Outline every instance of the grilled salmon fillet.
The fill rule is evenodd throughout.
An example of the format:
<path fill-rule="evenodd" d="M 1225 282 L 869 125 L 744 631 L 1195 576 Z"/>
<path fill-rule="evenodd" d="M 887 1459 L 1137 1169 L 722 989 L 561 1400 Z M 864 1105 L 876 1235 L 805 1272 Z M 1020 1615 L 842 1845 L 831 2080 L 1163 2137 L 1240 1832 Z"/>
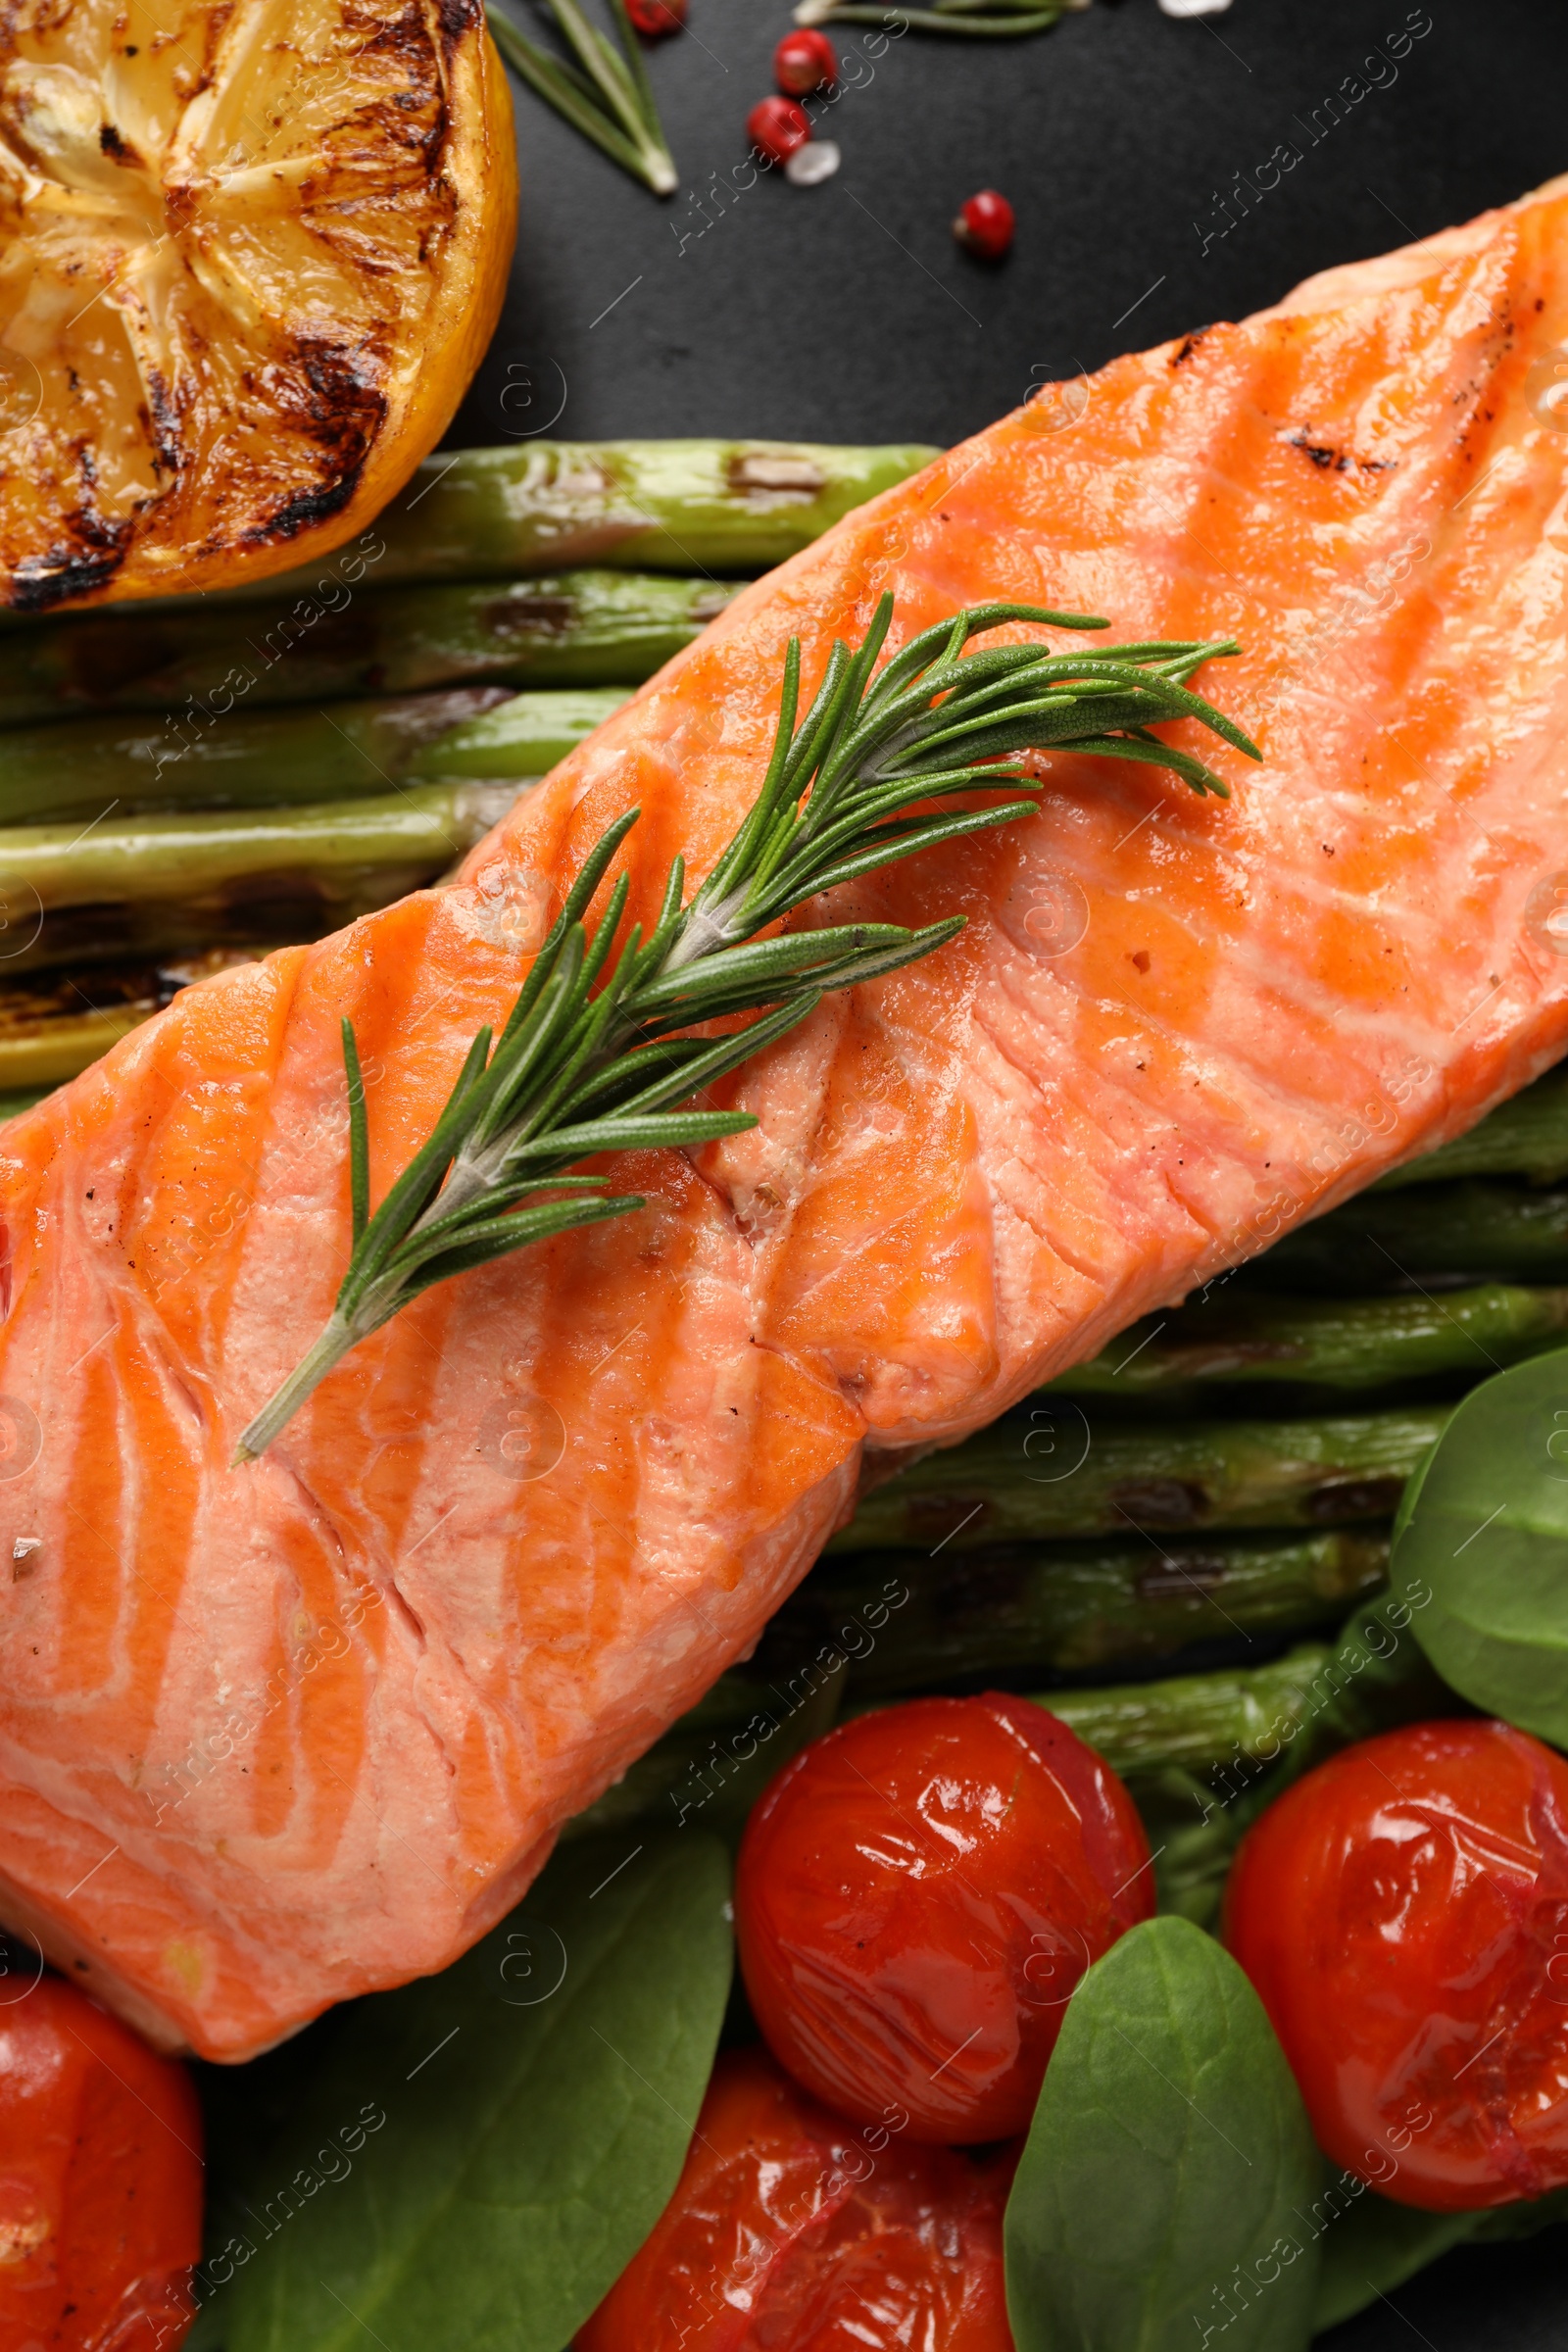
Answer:
<path fill-rule="evenodd" d="M 1128 359 L 1010 415 L 759 584 L 522 804 L 449 887 L 200 986 L 0 1138 L 5 1261 L 0 1374 L 0 1914 L 160 2041 L 238 2060 L 343 1997 L 442 1967 L 520 1897 L 555 1835 L 748 1645 L 852 1502 L 866 1455 L 956 1440 L 1146 1312 L 1487 1111 L 1568 1043 L 1568 967 L 1545 921 L 1568 867 L 1568 180 L 1446 238 L 1316 280 L 1275 311 Z M 635 803 L 633 911 L 647 917 L 675 852 L 705 871 L 759 786 L 792 631 L 812 683 L 836 635 L 862 632 L 884 588 L 898 595 L 894 643 L 969 601 L 1004 597 L 1103 612 L 1124 637 L 1236 635 L 1246 656 L 1200 679 L 1262 744 L 1261 770 L 1220 750 L 1235 798 L 1200 801 L 1159 771 L 1063 756 L 1040 761 L 1040 815 L 838 894 L 832 918 L 971 919 L 942 956 L 823 1009 L 729 1087 L 760 1127 L 702 1155 L 647 1154 L 613 1172 L 648 1207 L 434 1291 L 347 1359 L 261 1462 L 230 1468 L 236 1436 L 326 1319 L 351 1231 L 340 1016 L 354 1017 L 367 1069 L 376 1197 L 423 1139 L 477 1025 L 498 1019 L 587 845 Z"/>

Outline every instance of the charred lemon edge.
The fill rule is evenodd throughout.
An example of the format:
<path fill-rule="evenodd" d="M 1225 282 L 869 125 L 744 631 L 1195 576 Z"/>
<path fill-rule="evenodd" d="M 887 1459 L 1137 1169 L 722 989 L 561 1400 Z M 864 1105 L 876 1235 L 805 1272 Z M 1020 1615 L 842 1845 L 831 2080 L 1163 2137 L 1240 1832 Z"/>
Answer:
<path fill-rule="evenodd" d="M 421 459 L 436 446 L 465 396 L 501 316 L 514 247 L 518 191 L 513 110 L 505 69 L 478 8 L 449 54 L 449 114 L 455 129 L 446 151 L 443 170 L 458 191 L 459 230 L 449 253 L 438 305 L 446 329 L 439 343 L 414 339 L 386 383 L 387 414 L 368 451 L 354 495 L 338 513 L 273 545 L 224 550 L 203 573 L 202 586 L 222 586 L 286 570 L 330 552 L 359 533 L 404 487 Z M 433 382 L 444 387 L 434 400 L 421 397 Z"/>
<path fill-rule="evenodd" d="M 456 192 L 459 217 L 432 307 L 442 322 L 437 338 L 416 331 L 384 384 L 385 412 L 361 466 L 353 493 L 336 511 L 273 537 L 261 535 L 184 557 L 179 587 L 195 591 L 221 589 L 292 569 L 325 556 L 359 534 L 390 503 L 441 437 L 459 407 L 500 318 L 514 247 L 518 189 L 513 108 L 506 72 L 476 0 L 450 0 L 436 12 L 443 31 L 448 132 L 440 172 Z M 146 556 L 157 543 L 156 526 L 128 551 L 125 565 L 100 587 L 50 601 L 49 611 L 64 613 L 171 594 L 172 583 Z M 0 590 L 0 617 L 21 609 Z"/>

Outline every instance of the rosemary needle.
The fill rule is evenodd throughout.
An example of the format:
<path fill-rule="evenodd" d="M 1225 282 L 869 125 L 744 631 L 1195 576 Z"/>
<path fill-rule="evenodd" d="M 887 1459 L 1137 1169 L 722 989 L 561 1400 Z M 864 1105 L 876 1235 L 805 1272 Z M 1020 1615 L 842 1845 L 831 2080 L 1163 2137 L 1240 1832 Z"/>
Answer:
<path fill-rule="evenodd" d="M 587 910 L 639 812 L 631 809 L 607 830 L 585 862 L 498 1037 L 480 1030 L 429 1138 L 371 1214 L 365 1096 L 352 1024 L 342 1022 L 350 1122 L 351 1258 L 331 1317 L 315 1345 L 240 1437 L 236 1462 L 261 1455 L 333 1365 L 423 1290 L 538 1240 L 643 1206 L 642 1197 L 608 1195 L 604 1179 L 570 1173 L 579 1160 L 607 1152 L 703 1144 L 757 1125 L 748 1114 L 680 1107 L 805 1019 L 826 993 L 885 975 L 933 952 L 964 927 L 960 916 L 916 929 L 871 922 L 775 932 L 772 927 L 808 899 L 931 847 L 1033 812 L 1031 799 L 996 800 L 997 788 L 1025 781 L 1000 760 L 1026 748 L 1062 748 L 1152 763 L 1174 772 L 1200 794 L 1228 789 L 1202 761 L 1152 735 L 1152 724 L 1191 716 L 1250 758 L 1260 756 L 1247 735 L 1185 683 L 1206 660 L 1238 651 L 1233 641 L 1140 643 L 1058 655 L 1037 641 L 965 653 L 970 638 L 1009 621 L 1098 631 L 1106 621 L 1002 602 L 970 609 L 917 636 L 877 671 L 894 606 L 886 595 L 861 645 L 835 644 L 815 699 L 800 717 L 800 641 L 788 645 L 775 741 L 759 796 L 720 859 L 688 902 L 682 858 L 674 858 L 653 929 L 620 932 L 631 884 L 622 873 L 592 929 Z M 754 1012 L 750 1025 L 714 1038 L 700 1025 Z M 916 805 L 985 794 L 982 807 L 915 810 Z"/>
<path fill-rule="evenodd" d="M 619 47 L 590 24 L 575 0 L 547 0 L 552 16 L 575 57 L 575 64 L 533 43 L 495 4 L 486 5 L 490 31 L 508 65 L 569 123 L 657 195 L 667 196 L 678 186 L 678 176 L 664 134 L 648 74 L 622 0 L 610 0 Z"/>

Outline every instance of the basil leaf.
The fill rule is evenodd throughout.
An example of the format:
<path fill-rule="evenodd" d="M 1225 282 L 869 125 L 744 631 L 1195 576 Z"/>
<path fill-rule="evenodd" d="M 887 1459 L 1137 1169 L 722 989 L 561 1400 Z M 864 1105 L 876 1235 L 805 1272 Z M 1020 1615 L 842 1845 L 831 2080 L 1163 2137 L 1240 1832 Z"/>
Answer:
<path fill-rule="evenodd" d="M 1335 2212 L 1323 2241 L 1323 2258 L 1313 2327 L 1320 2331 L 1349 2318 L 1459 2243 L 1512 2241 L 1568 2221 L 1568 2190 L 1556 2190 L 1543 2197 L 1482 2210 L 1444 2214 L 1398 2206 L 1372 2191 L 1361 2197 L 1359 2184 L 1344 2175 L 1318 2203 L 1333 2209 L 1343 2192 L 1353 2192 L 1361 2201 Z"/>
<path fill-rule="evenodd" d="M 1235 1961 L 1190 1921 L 1165 1915 L 1133 1929 L 1089 1970 L 1070 1998 L 1005 2215 L 1006 2299 L 1018 2352 L 1196 2352 L 1212 2337 L 1228 2352 L 1297 2352 L 1309 2341 L 1319 2264 L 1317 2228 L 1308 2212 L 1323 2173 L 1298 2091 L 1259 2000 Z"/>
<path fill-rule="evenodd" d="M 1420 1643 L 1446 1681 L 1469 1702 L 1559 1746 L 1568 1746 L 1568 1350 L 1559 1349 L 1492 1378 L 1463 1398 L 1417 1478 L 1401 1514 L 1391 1562 L 1391 1584 L 1408 1606 Z"/>
<path fill-rule="evenodd" d="M 190 2346 L 253 2352 L 560 2352 L 645 2238 L 676 2184 L 711 2065 L 732 1973 L 728 1858 L 715 1838 L 669 1835 L 581 1841 L 555 1858 L 514 1915 L 442 1975 L 357 2003 L 325 2045 L 320 2069 L 283 2132 L 249 2172 L 237 2217 L 197 2274 L 202 2310 Z"/>

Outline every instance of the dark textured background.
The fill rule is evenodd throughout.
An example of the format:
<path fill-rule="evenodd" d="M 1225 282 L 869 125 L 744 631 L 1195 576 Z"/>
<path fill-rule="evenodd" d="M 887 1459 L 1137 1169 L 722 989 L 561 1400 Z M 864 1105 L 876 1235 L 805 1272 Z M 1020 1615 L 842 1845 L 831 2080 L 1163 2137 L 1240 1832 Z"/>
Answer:
<path fill-rule="evenodd" d="M 770 47 L 789 23 L 788 0 L 691 0 L 690 31 L 650 54 L 683 191 L 663 205 L 619 173 L 515 83 L 521 161 L 521 231 L 506 318 L 452 438 L 476 443 L 546 429 L 572 436 L 715 433 L 950 442 L 984 425 L 1041 381 L 1275 300 L 1307 272 L 1409 241 L 1568 170 L 1568 13 L 1559 0 L 1428 0 L 1433 30 L 1415 43 L 1394 85 L 1366 97 L 1236 229 L 1201 249 L 1217 187 L 1303 133 L 1298 124 L 1411 9 L 1405 0 L 1240 0 L 1222 17 L 1176 23 L 1148 0 L 1103 0 L 1040 38 L 990 43 L 908 35 L 858 69 L 874 77 L 842 95 L 823 129 L 844 151 L 840 176 L 807 192 L 770 173 L 727 205 L 711 191 L 746 162 L 745 113 L 770 86 Z M 1020 218 L 1014 252 L 999 270 L 956 249 L 948 226 L 960 199 L 986 183 L 1008 193 Z M 849 55 L 867 28 L 836 28 Z M 529 0 L 502 0 L 525 23 Z"/>
<path fill-rule="evenodd" d="M 767 59 L 789 21 L 788 0 L 691 0 L 690 32 L 654 52 L 651 66 L 684 184 L 680 196 L 660 205 L 516 88 L 523 220 L 504 325 L 450 438 L 473 444 L 548 431 L 566 436 L 711 434 L 950 442 L 982 426 L 1043 380 L 1095 368 L 1115 354 L 1272 302 L 1306 273 L 1420 237 L 1568 169 L 1568 9 L 1546 0 L 1250 0 L 1206 21 L 1167 21 L 1152 0 L 1103 0 L 1043 38 L 991 44 L 907 36 L 860 67 L 822 127 L 843 149 L 843 172 L 821 189 L 798 192 L 773 173 L 737 198 L 730 173 L 746 160 L 745 112 L 771 87 Z M 1322 2342 L 1328 2352 L 1563 2352 L 1568 2345 L 1568 2235 L 1557 2230 L 1524 2245 L 1456 2253 Z M 1309 112 L 1412 14 L 1433 24 L 1397 71 L 1314 146 L 1295 118 Z M 962 197 L 988 183 L 1008 194 L 1020 218 L 1014 252 L 999 270 L 976 264 L 953 245 L 948 223 Z M 1203 250 L 1217 188 L 1290 139 L 1306 152 L 1275 192 Z M 838 27 L 848 57 L 868 34 Z"/>

